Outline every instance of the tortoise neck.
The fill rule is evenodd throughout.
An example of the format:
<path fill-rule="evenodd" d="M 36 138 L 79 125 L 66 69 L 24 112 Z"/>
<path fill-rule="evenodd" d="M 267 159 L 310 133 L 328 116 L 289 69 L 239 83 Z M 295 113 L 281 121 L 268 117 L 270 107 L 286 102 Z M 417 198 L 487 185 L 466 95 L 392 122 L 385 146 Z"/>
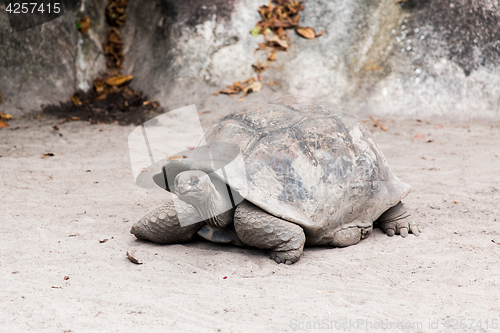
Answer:
<path fill-rule="evenodd" d="M 231 201 L 229 197 L 227 187 L 225 183 L 216 179 L 212 179 L 212 181 L 209 185 L 210 191 L 205 200 L 198 205 L 194 205 L 195 208 L 208 225 L 217 228 L 222 228 L 228 225 L 233 219 L 233 209 Z"/>

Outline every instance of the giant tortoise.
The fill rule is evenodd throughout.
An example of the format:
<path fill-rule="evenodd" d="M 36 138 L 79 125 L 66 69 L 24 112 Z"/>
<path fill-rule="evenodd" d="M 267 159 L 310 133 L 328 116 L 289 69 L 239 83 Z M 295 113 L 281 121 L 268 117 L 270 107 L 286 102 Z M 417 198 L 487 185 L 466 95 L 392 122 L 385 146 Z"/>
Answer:
<path fill-rule="evenodd" d="M 175 195 L 176 203 L 169 202 L 151 211 L 134 224 L 131 231 L 137 238 L 164 244 L 188 241 L 196 234 L 211 241 L 271 250 L 271 258 L 277 262 L 290 264 L 299 260 L 305 244 L 343 247 L 355 244 L 369 235 L 376 224 L 389 236 L 396 234 L 406 237 L 409 232 L 419 236 L 419 226 L 410 219 L 407 211 L 401 201 L 410 191 L 410 186 L 402 182 L 392 174 L 385 158 L 365 125 L 337 106 L 315 103 L 301 96 L 288 95 L 269 102 L 248 104 L 225 116 L 206 133 L 204 139 L 189 158 L 172 160 L 166 163 L 155 181 Z M 240 158 L 232 169 L 227 166 L 236 155 Z M 217 165 L 217 158 L 224 160 Z"/>

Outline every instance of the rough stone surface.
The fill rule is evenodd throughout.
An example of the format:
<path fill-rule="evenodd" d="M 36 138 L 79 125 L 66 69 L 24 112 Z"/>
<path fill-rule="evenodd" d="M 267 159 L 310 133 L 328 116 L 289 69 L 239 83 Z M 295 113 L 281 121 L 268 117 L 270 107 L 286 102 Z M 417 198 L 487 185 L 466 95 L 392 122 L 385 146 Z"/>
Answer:
<path fill-rule="evenodd" d="M 76 57 L 76 50 L 74 46 L 77 38 L 74 26 L 74 13 L 71 12 L 49 23 L 27 30 L 19 32 L 11 32 L 4 5 L 0 5 L 0 92 L 3 98 L 3 102 L 0 106 L 0 110 L 11 113 L 16 116 L 39 108 L 41 103 L 54 103 L 69 96 L 75 87 L 75 70 L 74 65 Z"/>
<path fill-rule="evenodd" d="M 318 31 L 326 29 L 328 33 L 315 40 L 306 40 L 291 32 L 292 46 L 287 53 L 277 53 L 277 59 L 262 75 L 264 82 L 281 82 L 276 86 L 265 85 L 262 91 L 247 97 L 245 101 L 267 100 L 285 93 L 297 93 L 311 98 L 340 103 L 354 113 L 414 118 L 445 117 L 456 119 L 498 119 L 500 115 L 500 38 L 500 5 L 498 0 L 412 0 L 398 5 L 394 0 L 346 1 L 316 0 L 306 2 L 301 21 L 302 26 L 312 26 Z M 135 76 L 132 86 L 159 100 L 168 110 L 195 103 L 200 108 L 226 112 L 228 106 L 235 107 L 239 102 L 226 96 L 211 97 L 211 93 L 233 82 L 253 76 L 251 64 L 266 58 L 264 52 L 253 53 L 262 36 L 255 38 L 248 33 L 259 19 L 257 8 L 266 2 L 253 0 L 226 1 L 218 0 L 192 0 L 184 2 L 169 0 L 140 1 L 129 0 L 127 24 L 122 30 L 125 46 L 124 71 Z M 75 15 L 87 13 L 94 28 L 78 45 L 79 36 L 73 28 L 75 14 L 69 14 L 40 28 L 12 36 L 5 32 L 7 16 L 1 16 L 0 72 L 3 79 L 0 88 L 6 102 L 1 108 L 18 114 L 36 109 L 38 104 L 65 98 L 73 88 L 86 86 L 104 64 L 99 44 L 105 37 L 102 1 L 86 0 Z M 23 107 L 23 111 L 11 111 L 16 102 Z M 55 52 L 52 45 L 61 45 Z"/>
<path fill-rule="evenodd" d="M 104 69 L 104 59 L 100 45 L 105 36 L 104 27 L 104 6 L 98 1 L 85 0 L 81 2 L 78 8 L 52 21 L 28 30 L 17 32 L 11 31 L 4 4 L 0 4 L 0 89 L 3 99 L 0 109 L 15 116 L 41 111 L 40 104 L 52 104 L 68 100 L 70 95 L 78 88 L 87 89 L 98 72 Z M 86 36 L 82 36 L 76 29 L 76 22 L 78 17 L 83 17 L 84 13 L 91 18 L 92 29 Z"/>

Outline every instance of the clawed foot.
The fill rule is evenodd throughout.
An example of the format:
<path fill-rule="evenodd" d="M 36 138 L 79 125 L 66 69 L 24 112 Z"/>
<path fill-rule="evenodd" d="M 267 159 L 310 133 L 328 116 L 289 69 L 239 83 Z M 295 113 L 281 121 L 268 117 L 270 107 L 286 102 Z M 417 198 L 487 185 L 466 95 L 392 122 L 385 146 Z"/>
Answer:
<path fill-rule="evenodd" d="M 410 215 L 401 201 L 398 204 L 392 207 L 382 214 L 377 221 L 377 223 L 381 230 L 391 237 L 397 234 L 401 235 L 403 238 L 407 237 L 409 232 L 413 233 L 415 236 L 419 236 L 420 232 L 418 224 L 411 219 Z"/>
<path fill-rule="evenodd" d="M 397 234 L 401 235 L 403 238 L 407 237 L 409 232 L 413 233 L 414 235 L 418 237 L 420 233 L 418 226 L 419 225 L 408 218 L 403 219 L 395 221 L 391 221 L 381 222 L 379 225 L 380 229 L 386 233 L 387 235 L 391 237 Z"/>
<path fill-rule="evenodd" d="M 282 263 L 289 265 L 298 261 L 303 251 L 302 249 L 300 250 L 278 251 L 272 251 L 270 257 L 272 259 L 279 264 Z"/>

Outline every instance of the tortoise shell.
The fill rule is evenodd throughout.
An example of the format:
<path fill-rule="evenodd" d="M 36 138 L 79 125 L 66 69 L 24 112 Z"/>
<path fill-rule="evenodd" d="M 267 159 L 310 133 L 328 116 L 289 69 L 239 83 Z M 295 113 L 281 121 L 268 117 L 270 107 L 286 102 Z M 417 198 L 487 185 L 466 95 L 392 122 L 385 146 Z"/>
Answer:
<path fill-rule="evenodd" d="M 205 134 L 204 141 L 199 147 L 212 147 L 212 155 L 223 156 L 230 150 L 223 147 L 238 147 L 243 161 L 222 177 L 220 172 L 213 173 L 247 200 L 273 215 L 300 225 L 308 238 L 327 238 L 339 229 L 351 226 L 368 227 L 384 212 L 395 205 L 410 192 L 411 187 L 392 175 L 387 162 L 367 127 L 354 117 L 336 106 L 327 104 L 316 104 L 302 96 L 288 95 L 266 103 L 254 103 L 243 106 L 224 117 Z M 191 157 L 186 160 L 175 160 L 167 163 L 164 168 L 171 178 L 183 170 L 198 169 L 209 172 L 217 171 L 218 167 L 208 167 Z"/>

